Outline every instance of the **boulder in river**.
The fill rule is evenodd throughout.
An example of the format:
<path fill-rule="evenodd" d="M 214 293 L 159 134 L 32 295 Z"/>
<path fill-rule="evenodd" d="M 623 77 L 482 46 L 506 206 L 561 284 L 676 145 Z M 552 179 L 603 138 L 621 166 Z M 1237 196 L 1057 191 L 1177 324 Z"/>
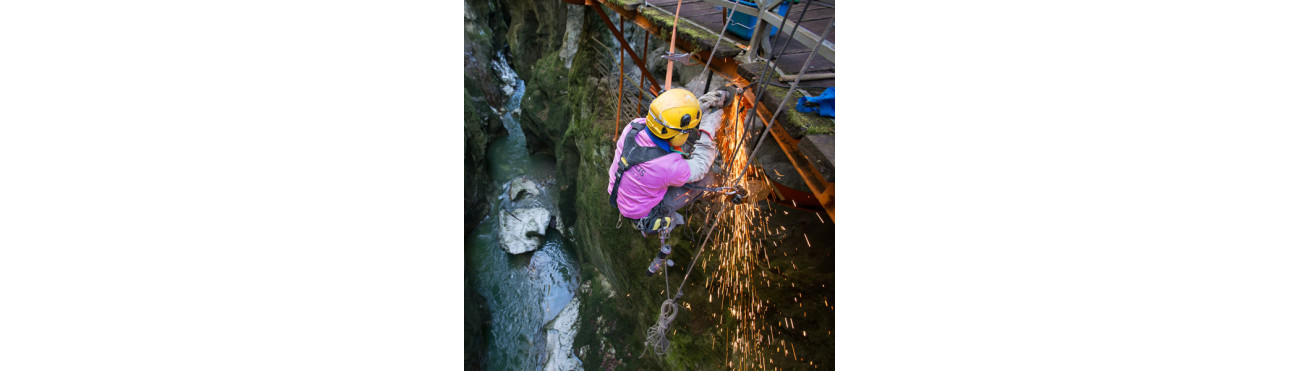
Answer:
<path fill-rule="evenodd" d="M 558 316 L 545 326 L 547 342 L 548 357 L 544 367 L 544 371 L 558 371 L 581 370 L 582 362 L 574 355 L 573 348 L 574 339 L 577 332 L 577 323 L 579 302 L 576 298 L 565 305 Z"/>
<path fill-rule="evenodd" d="M 500 239 L 499 243 L 502 249 L 512 254 L 518 254 L 530 251 L 536 250 L 541 244 L 550 220 L 550 212 L 543 208 L 526 208 L 511 211 L 502 209 L 500 213 L 498 234 Z"/>
<path fill-rule="evenodd" d="M 509 196 L 512 201 L 516 201 L 521 198 L 521 194 L 526 193 L 529 195 L 536 195 L 540 194 L 539 190 L 535 182 L 519 176 L 511 181 L 508 192 Z"/>

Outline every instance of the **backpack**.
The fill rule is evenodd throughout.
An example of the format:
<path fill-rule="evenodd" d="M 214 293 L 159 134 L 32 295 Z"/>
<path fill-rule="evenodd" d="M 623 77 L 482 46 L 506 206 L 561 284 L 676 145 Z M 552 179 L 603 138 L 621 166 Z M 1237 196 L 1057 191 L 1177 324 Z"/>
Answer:
<path fill-rule="evenodd" d="M 640 132 L 646 128 L 645 123 L 635 120 L 632 124 L 632 129 L 624 139 L 622 155 L 618 162 L 618 166 L 612 192 L 610 194 L 610 204 L 617 208 L 617 200 L 619 188 L 625 171 L 634 166 L 668 155 L 673 154 L 656 146 L 644 147 L 637 144 L 635 139 Z"/>

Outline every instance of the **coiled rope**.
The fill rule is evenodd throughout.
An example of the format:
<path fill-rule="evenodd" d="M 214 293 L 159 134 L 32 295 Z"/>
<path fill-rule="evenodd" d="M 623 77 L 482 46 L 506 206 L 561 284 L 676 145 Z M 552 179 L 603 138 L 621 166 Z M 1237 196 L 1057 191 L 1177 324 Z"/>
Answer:
<path fill-rule="evenodd" d="M 655 353 L 660 356 L 666 355 L 670 344 L 667 338 L 667 328 L 675 318 L 678 312 L 678 308 L 673 299 L 667 299 L 661 305 L 659 318 L 656 324 L 649 329 L 646 339 L 647 348 L 643 349 L 642 358 L 645 354 L 645 351 L 653 348 Z"/>
<path fill-rule="evenodd" d="M 656 323 L 648 329 L 645 343 L 646 347 L 641 355 L 642 358 L 648 349 L 653 348 L 658 356 L 662 356 L 666 354 L 670 344 L 667 338 L 667 328 L 675 318 L 679 309 L 675 302 L 681 295 L 680 290 L 677 295 L 664 301 L 661 305 L 659 318 Z M 667 266 L 664 271 L 666 290 L 670 289 L 670 286 L 667 275 Z"/>

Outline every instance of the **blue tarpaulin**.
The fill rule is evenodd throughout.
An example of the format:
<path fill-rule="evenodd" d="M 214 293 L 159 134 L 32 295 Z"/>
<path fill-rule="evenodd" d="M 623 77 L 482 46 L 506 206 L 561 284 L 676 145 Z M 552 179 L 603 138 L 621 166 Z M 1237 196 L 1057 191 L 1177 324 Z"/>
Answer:
<path fill-rule="evenodd" d="M 796 106 L 796 110 L 800 112 L 811 113 L 815 112 L 822 116 L 831 117 L 835 117 L 834 98 L 835 100 L 835 87 L 829 87 L 820 96 L 814 97 L 801 97 Z M 806 106 L 806 104 L 813 105 L 813 107 Z"/>

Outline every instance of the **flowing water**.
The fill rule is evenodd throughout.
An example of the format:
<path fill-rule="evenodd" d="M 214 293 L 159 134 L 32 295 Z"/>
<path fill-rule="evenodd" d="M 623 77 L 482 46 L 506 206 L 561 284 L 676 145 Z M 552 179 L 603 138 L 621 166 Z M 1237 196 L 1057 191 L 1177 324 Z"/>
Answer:
<path fill-rule="evenodd" d="M 572 299 L 579 277 L 571 249 L 555 229 L 548 229 L 542 246 L 533 252 L 511 255 L 498 246 L 499 211 L 530 207 L 544 207 L 556 215 L 555 196 L 548 190 L 554 187 L 554 161 L 544 156 L 529 156 L 526 140 L 514 111 L 518 108 L 525 89 L 524 80 L 518 79 L 500 54 L 492 66 L 510 86 L 503 90 L 512 96 L 500 113 L 508 135 L 489 144 L 486 165 L 493 182 L 502 193 L 493 200 L 487 217 L 467 236 L 469 268 L 479 287 L 473 288 L 486 299 L 491 319 L 487 341 L 486 365 L 488 370 L 537 370 L 545 358 L 545 333 L 542 328 Z M 509 200 L 506 194 L 511 180 L 521 176 L 536 182 L 542 194 L 518 200 Z"/>

